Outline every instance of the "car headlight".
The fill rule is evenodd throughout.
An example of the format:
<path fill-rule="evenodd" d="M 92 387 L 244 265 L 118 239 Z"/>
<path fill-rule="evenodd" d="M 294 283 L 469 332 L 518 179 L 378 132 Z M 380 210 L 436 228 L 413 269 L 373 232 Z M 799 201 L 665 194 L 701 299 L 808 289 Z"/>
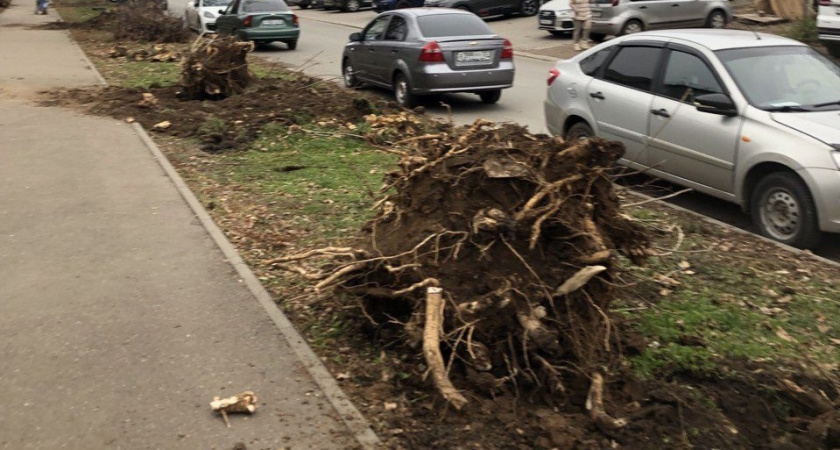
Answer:
<path fill-rule="evenodd" d="M 215 18 L 215 15 L 213 13 L 206 11 L 203 14 L 204 17 L 207 18 L 211 19 Z"/>

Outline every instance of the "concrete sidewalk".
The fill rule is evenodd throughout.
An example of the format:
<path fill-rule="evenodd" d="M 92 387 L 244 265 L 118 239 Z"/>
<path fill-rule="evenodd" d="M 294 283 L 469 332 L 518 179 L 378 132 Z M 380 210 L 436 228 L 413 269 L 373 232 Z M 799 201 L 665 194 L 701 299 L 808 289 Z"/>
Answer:
<path fill-rule="evenodd" d="M 111 119 L 84 116 L 65 109 L 37 107 L 31 103 L 34 93 L 42 89 L 99 84 L 98 75 L 66 32 L 32 29 L 57 17 L 33 15 L 34 1 L 16 0 L 0 17 L 0 389 L 5 403 L 0 415 L 0 448 L 17 449 L 147 449 L 229 449 L 242 442 L 250 449 L 298 448 L 303 449 L 372 447 L 377 441 L 367 424 L 251 274 L 191 194 L 140 128 Z M 231 429 L 207 405 L 215 395 L 231 395 L 251 389 L 260 397 L 259 409 L 254 416 L 233 415 Z"/>

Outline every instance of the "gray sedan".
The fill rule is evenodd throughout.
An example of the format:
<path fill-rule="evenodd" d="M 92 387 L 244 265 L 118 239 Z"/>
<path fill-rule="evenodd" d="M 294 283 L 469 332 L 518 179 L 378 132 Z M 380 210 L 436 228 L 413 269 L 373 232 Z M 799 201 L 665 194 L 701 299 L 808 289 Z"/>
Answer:
<path fill-rule="evenodd" d="M 359 33 L 352 33 L 342 55 L 342 71 L 346 87 L 357 87 L 361 82 L 392 89 L 400 106 L 410 107 L 417 103 L 418 96 L 445 92 L 469 92 L 477 94 L 484 103 L 492 104 L 500 100 L 501 90 L 512 86 L 514 78 L 513 48 L 509 41 L 495 34 L 479 17 L 467 11 L 430 8 L 413 8 L 385 12 L 379 15 Z"/>
<path fill-rule="evenodd" d="M 572 140 L 593 135 L 622 142 L 627 149 L 621 163 L 671 181 L 738 204 L 751 214 L 762 235 L 795 247 L 811 248 L 817 245 L 823 232 L 840 233 L 840 67 L 801 42 L 768 34 L 744 31 L 696 29 L 638 33 L 617 38 L 567 60 L 559 62 L 552 68 L 545 105 L 546 124 L 550 132 Z"/>

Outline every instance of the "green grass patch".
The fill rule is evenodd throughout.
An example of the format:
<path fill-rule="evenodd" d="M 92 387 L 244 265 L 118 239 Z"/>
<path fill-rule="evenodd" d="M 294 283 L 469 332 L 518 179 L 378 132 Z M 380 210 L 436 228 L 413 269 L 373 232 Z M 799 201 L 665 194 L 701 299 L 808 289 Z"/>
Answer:
<path fill-rule="evenodd" d="M 55 7 L 64 22 L 73 23 L 80 23 L 91 19 L 97 16 L 102 12 L 103 6 L 95 5 L 90 5 L 90 2 L 71 2 L 69 3 L 65 0 Z"/>
<path fill-rule="evenodd" d="M 243 186 L 271 201 L 275 208 L 291 214 L 296 223 L 326 241 L 355 234 L 364 222 L 372 217 L 374 212 L 371 207 L 381 186 L 383 174 L 395 164 L 394 157 L 375 150 L 357 138 L 344 136 L 332 129 L 309 127 L 310 133 L 297 132 L 287 136 L 285 128 L 267 127 L 251 151 L 224 156 L 224 172 L 217 174 L 233 183 Z"/>
<path fill-rule="evenodd" d="M 116 79 L 119 86 L 130 88 L 139 88 L 162 87 L 174 85 L 178 83 L 181 71 L 180 65 L 175 63 L 140 61 L 129 61 L 112 68 L 111 66 L 110 71 L 117 77 L 108 77 L 113 80 Z"/>
<path fill-rule="evenodd" d="M 816 23 L 816 17 L 813 15 L 809 15 L 809 17 L 793 23 L 789 31 L 785 33 L 786 37 L 787 37 L 807 43 L 815 43 L 819 42 L 818 33 Z"/>

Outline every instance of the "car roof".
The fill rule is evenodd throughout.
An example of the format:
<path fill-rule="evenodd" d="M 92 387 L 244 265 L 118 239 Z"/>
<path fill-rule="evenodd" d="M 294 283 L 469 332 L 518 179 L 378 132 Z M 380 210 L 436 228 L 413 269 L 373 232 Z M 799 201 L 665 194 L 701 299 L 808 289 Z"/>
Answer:
<path fill-rule="evenodd" d="M 421 7 L 419 8 L 407 8 L 388 11 L 382 14 L 391 14 L 398 13 L 411 15 L 417 17 L 435 15 L 475 15 L 468 11 L 458 9 L 446 8 L 431 8 Z"/>
<path fill-rule="evenodd" d="M 737 48 L 751 47 L 788 46 L 794 45 L 801 46 L 807 45 L 798 41 L 776 35 L 742 30 L 716 29 L 677 29 L 670 30 L 651 31 L 631 34 L 624 37 L 622 41 L 644 40 L 651 38 L 676 39 L 691 42 L 709 49 L 713 51 Z"/>

